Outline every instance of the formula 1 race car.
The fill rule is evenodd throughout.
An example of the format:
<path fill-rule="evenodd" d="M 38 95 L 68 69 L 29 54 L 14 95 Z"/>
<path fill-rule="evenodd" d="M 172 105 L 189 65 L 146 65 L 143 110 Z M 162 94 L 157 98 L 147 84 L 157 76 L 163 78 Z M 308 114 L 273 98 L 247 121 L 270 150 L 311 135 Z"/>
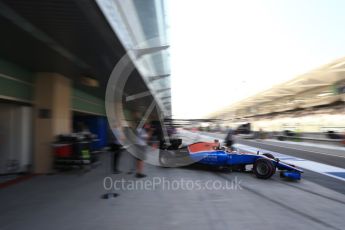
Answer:
<path fill-rule="evenodd" d="M 212 142 L 198 142 L 187 146 L 181 147 L 182 142 L 181 138 L 177 141 L 173 141 L 171 145 L 160 151 L 159 160 L 162 167 L 176 167 L 184 165 L 188 162 L 219 167 L 228 167 L 229 169 L 233 169 L 241 171 L 246 171 L 246 165 L 253 165 L 252 170 L 257 178 L 264 179 L 268 179 L 275 174 L 276 169 L 280 170 L 280 177 L 296 180 L 300 180 L 301 176 L 302 170 L 290 164 L 282 162 L 271 154 L 267 153 L 261 154 L 258 151 L 257 154 L 234 151 L 226 147 L 221 147 L 218 141 Z"/>

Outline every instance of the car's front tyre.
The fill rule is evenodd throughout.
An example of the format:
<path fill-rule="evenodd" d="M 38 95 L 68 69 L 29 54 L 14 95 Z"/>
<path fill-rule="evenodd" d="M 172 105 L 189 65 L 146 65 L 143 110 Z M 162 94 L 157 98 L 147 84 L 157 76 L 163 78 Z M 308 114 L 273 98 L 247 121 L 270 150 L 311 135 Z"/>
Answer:
<path fill-rule="evenodd" d="M 269 179 L 275 173 L 276 169 L 274 165 L 270 160 L 262 158 L 258 158 L 254 163 L 253 167 L 253 171 L 256 177 L 262 179 Z"/>

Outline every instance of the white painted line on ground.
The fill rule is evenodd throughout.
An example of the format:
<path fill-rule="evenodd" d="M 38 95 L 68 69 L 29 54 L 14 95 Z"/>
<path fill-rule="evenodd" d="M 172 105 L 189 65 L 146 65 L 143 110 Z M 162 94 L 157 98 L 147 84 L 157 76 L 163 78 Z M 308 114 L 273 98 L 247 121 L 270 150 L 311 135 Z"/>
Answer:
<path fill-rule="evenodd" d="M 318 154 L 331 156 L 336 157 L 345 158 L 345 156 L 343 156 L 331 154 L 315 151 L 306 150 L 301 148 L 298 148 L 288 147 L 280 145 L 276 145 L 269 143 L 262 141 L 264 142 L 258 142 L 261 143 L 272 146 L 277 147 L 283 148 L 287 148 L 301 151 L 309 152 Z"/>
<path fill-rule="evenodd" d="M 345 151 L 345 147 L 341 146 L 336 146 L 324 144 L 316 143 L 300 142 L 286 141 L 281 141 L 274 139 L 265 139 L 268 141 L 279 143 L 284 143 L 299 146 L 303 146 L 312 147 L 321 148 L 326 150 L 329 149 L 336 150 Z"/>

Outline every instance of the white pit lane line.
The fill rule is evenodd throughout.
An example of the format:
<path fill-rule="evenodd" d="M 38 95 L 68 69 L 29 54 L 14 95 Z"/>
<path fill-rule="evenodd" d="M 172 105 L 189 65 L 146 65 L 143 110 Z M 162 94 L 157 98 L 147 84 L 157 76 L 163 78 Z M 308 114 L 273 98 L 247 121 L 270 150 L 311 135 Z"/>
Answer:
<path fill-rule="evenodd" d="M 345 181 L 345 169 L 316 162 L 304 159 L 291 156 L 263 149 L 241 144 L 235 144 L 234 147 L 239 149 L 240 150 L 255 153 L 258 151 L 262 154 L 263 153 L 270 153 L 274 156 L 285 162 L 295 165 L 298 167 L 305 169 L 325 175 L 331 177 L 344 181 Z"/>
<path fill-rule="evenodd" d="M 272 146 L 276 147 L 287 148 L 296 150 L 301 151 L 313 153 L 324 155 L 326 155 L 336 157 L 345 158 L 345 156 L 343 156 L 331 154 L 315 151 L 305 150 L 307 149 L 299 148 L 295 147 L 295 148 L 288 146 L 289 147 L 285 146 L 275 145 L 275 144 L 264 142 L 257 142 L 259 143 L 263 143 L 263 144 Z"/>

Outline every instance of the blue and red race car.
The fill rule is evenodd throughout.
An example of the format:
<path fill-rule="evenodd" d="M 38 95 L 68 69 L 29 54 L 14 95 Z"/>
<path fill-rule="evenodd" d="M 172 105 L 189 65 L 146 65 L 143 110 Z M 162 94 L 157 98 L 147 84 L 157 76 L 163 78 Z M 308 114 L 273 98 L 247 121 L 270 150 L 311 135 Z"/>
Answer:
<path fill-rule="evenodd" d="M 277 169 L 280 170 L 280 176 L 282 177 L 300 181 L 302 170 L 293 165 L 283 162 L 276 158 L 271 154 L 267 153 L 261 154 L 258 152 L 257 154 L 234 151 L 226 147 L 220 147 L 218 140 L 214 142 L 199 142 L 183 147 L 176 147 L 182 145 L 182 140 L 179 140 L 178 142 L 167 147 L 160 152 L 159 159 L 160 164 L 164 167 L 176 167 L 186 165 L 192 163 L 221 167 L 226 167 L 230 169 L 236 169 L 242 171 L 246 171 L 246 165 L 253 165 L 252 170 L 256 177 L 262 179 L 268 179 L 274 175 Z"/>

